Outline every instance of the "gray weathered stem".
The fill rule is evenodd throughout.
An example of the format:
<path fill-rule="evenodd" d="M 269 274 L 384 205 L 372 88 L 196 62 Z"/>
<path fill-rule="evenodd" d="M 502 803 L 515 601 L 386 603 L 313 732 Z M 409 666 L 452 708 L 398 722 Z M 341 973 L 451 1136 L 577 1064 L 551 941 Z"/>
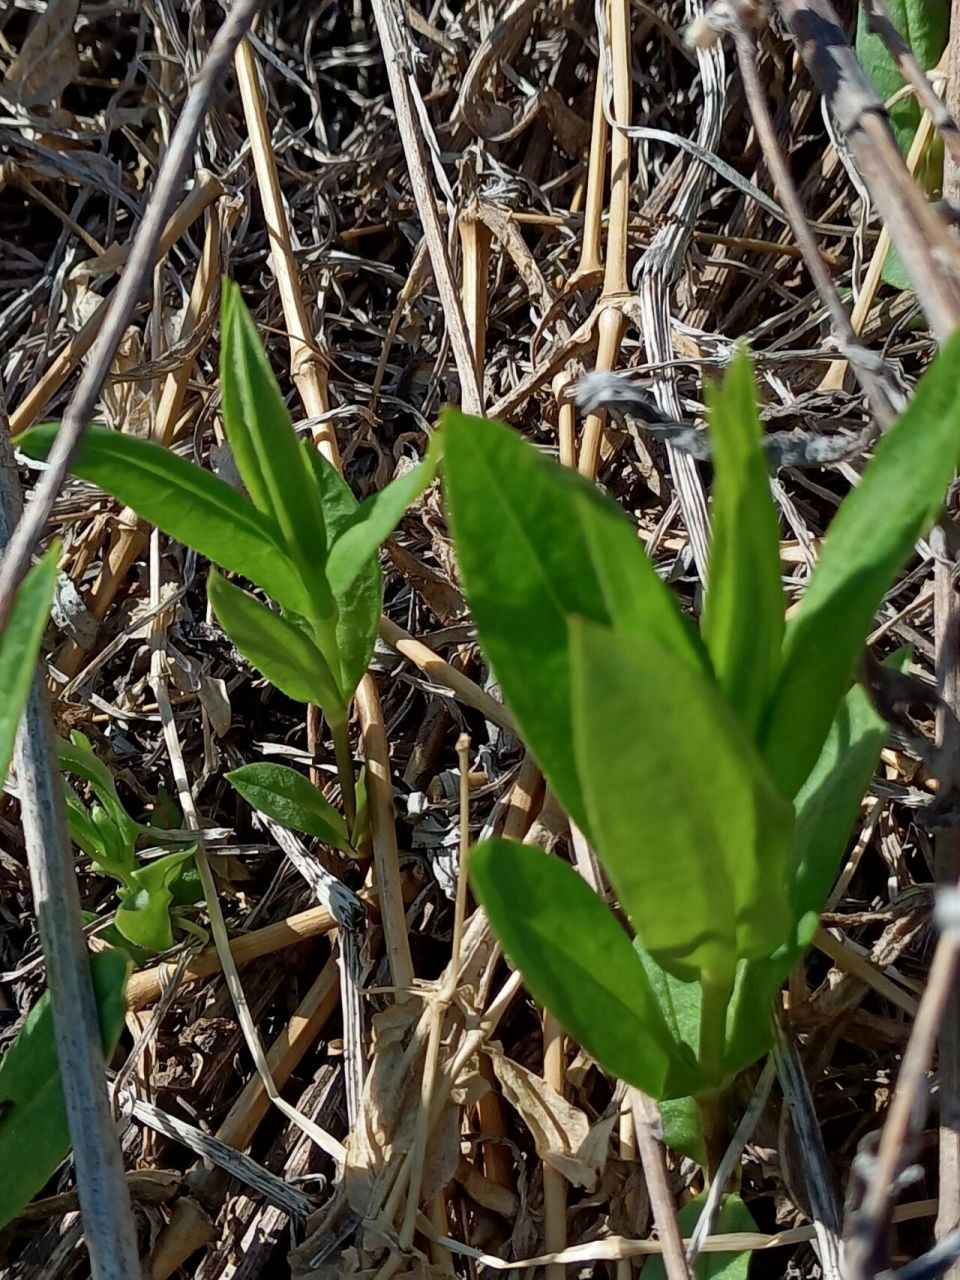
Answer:
<path fill-rule="evenodd" d="M 92 1275 L 98 1280 L 127 1280 L 140 1274 L 136 1241 L 118 1139 L 109 1108 L 97 1009 L 93 990 L 52 725 L 42 673 L 38 670 L 31 686 L 16 742 L 15 763 L 20 791 L 21 811 L 35 908 L 51 998 L 54 1029 L 80 1201 Z M 0 546 L 7 546 L 22 507 L 20 489 L 5 421 L 0 426 Z"/>
<path fill-rule="evenodd" d="M 882 102 L 861 67 L 830 0 L 777 0 L 779 9 L 805 63 L 847 141 L 854 162 L 890 234 L 929 323 L 940 342 L 944 342 L 960 321 L 960 285 L 957 278 L 958 247 L 951 239 L 946 225 L 909 173 L 892 134 Z"/>

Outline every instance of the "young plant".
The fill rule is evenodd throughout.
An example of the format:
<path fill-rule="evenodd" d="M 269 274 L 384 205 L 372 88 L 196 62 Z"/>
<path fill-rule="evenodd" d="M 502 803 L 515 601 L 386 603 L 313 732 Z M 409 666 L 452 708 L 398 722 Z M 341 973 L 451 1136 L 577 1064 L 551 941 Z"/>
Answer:
<path fill-rule="evenodd" d="M 521 732 L 563 807 L 596 849 L 633 936 L 568 864 L 511 840 L 486 840 L 471 855 L 471 882 L 505 948 L 535 996 L 607 1070 L 659 1100 L 682 1100 L 665 1109 L 668 1137 L 713 1169 L 727 1139 L 729 1086 L 769 1047 L 772 998 L 809 944 L 885 737 L 885 725 L 853 678 L 875 611 L 919 537 L 933 520 L 960 455 L 960 394 L 953 371 L 960 352 L 960 333 L 947 344 L 834 518 L 800 607 L 785 625 L 778 532 L 749 361 L 739 354 L 721 387 L 707 390 L 714 471 L 709 584 L 700 630 L 683 615 L 619 508 L 580 476 L 549 461 L 503 425 L 446 411 L 445 493 L 464 583 L 483 647 Z"/>
<path fill-rule="evenodd" d="M 75 730 L 67 741 L 57 743 L 61 770 L 82 780 L 92 789 L 98 801 L 88 808 L 68 781 L 63 781 L 71 837 L 90 859 L 93 872 L 118 880 L 118 905 L 108 939 L 119 945 L 132 944 L 134 959 L 143 959 L 174 946 L 173 923 L 185 924 L 175 913 L 175 907 L 196 902 L 203 896 L 193 858 L 196 846 L 188 839 L 134 820 L 122 804 L 111 771 L 95 756 L 88 738 Z M 137 843 L 145 838 L 182 847 L 146 862 L 137 856 Z"/>
<path fill-rule="evenodd" d="M 275 601 L 274 609 L 218 572 L 209 575 L 208 595 L 217 619 L 236 647 L 264 677 L 292 699 L 317 705 L 324 713 L 333 738 L 347 824 L 354 826 L 355 782 L 348 733 L 348 713 L 353 694 L 371 659 L 382 605 L 382 587 L 378 550 L 408 506 L 433 479 L 441 451 L 436 435 L 423 462 L 360 505 L 340 476 L 309 442 L 298 438 L 250 316 L 235 285 L 223 282 L 221 384 L 223 425 L 247 496 L 242 496 L 221 479 L 154 443 L 98 426 L 88 428 L 74 468 L 77 475 L 102 487 L 172 537 L 197 550 L 224 571 L 246 579 Z M 56 424 L 44 424 L 19 436 L 18 446 L 31 457 L 45 458 L 56 432 Z"/>

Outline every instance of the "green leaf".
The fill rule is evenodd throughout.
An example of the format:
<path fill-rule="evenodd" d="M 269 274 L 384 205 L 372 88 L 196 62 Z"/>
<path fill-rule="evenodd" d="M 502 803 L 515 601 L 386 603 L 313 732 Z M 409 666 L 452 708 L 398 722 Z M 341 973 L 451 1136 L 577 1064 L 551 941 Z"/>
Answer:
<path fill-rule="evenodd" d="M 574 745 L 594 846 L 645 949 L 663 966 L 685 978 L 709 973 L 714 981 L 732 980 L 737 958 L 763 955 L 786 937 L 790 922 L 786 891 L 787 860 L 793 815 L 792 806 L 776 790 L 745 731 L 710 679 L 649 639 L 623 637 L 577 618 L 571 625 Z"/>
<path fill-rule="evenodd" d="M 799 608 L 786 629 L 782 671 L 761 734 L 762 750 L 776 780 L 786 794 L 795 795 L 814 765 L 884 595 L 920 537 L 936 517 L 960 456 L 960 383 L 955 375 L 960 355 L 960 329 L 951 337 L 921 380 L 908 408 L 879 444 L 857 487 L 846 497 L 828 529 L 817 566 Z"/>
<path fill-rule="evenodd" d="M 319 705 L 332 725 L 345 721 L 346 713 L 343 699 L 324 656 L 303 630 L 230 583 L 214 571 L 208 578 L 208 597 L 220 624 L 238 649 L 261 674 L 290 698 Z"/>
<path fill-rule="evenodd" d="M 171 895 L 171 907 L 194 905 L 203 901 L 204 896 L 201 878 L 194 859 L 191 855 L 191 860 L 180 867 L 176 875 L 168 884 Z M 187 852 L 194 856 L 196 849 L 193 845 Z"/>
<path fill-rule="evenodd" d="M 420 464 L 395 479 L 382 490 L 363 501 L 336 535 L 329 550 L 326 569 L 328 580 L 335 596 L 341 596 L 352 586 L 371 558 L 376 558 L 380 546 L 394 530 L 408 508 L 434 479 L 442 454 L 442 436 L 438 433 L 431 438 L 426 455 Z"/>
<path fill-rule="evenodd" d="M 235 283 L 223 281 L 221 365 L 222 416 L 234 459 L 254 504 L 277 528 L 310 593 L 311 614 L 327 618 L 332 610 L 323 569 L 327 540 L 321 503 L 287 409 L 252 318 Z"/>
<path fill-rule="evenodd" d="M 45 992 L 31 1011 L 13 1044 L 0 1062 L 0 1227 L 10 1223 L 45 1185 L 69 1151 L 70 1144 L 65 1107 L 56 1054 L 49 992 Z M 129 965 L 127 957 L 121 952 L 107 951 L 90 957 L 90 961 L 104 1050 L 109 1058 L 115 1048 L 124 1025 L 124 991 Z"/>
<path fill-rule="evenodd" d="M 6 778 L 13 754 L 17 730 L 32 679 L 36 675 L 39 649 L 48 618 L 55 585 L 60 546 L 58 541 L 49 547 L 42 557 L 29 571 L 20 585 L 7 623 L 0 637 L 0 687 L 4 692 L 0 705 L 0 787 Z"/>
<path fill-rule="evenodd" d="M 699 980 L 687 981 L 666 972 L 636 940 L 634 948 L 642 963 L 649 983 L 672 1037 L 676 1042 L 687 1045 L 694 1054 L 699 1052 L 702 990 Z"/>
<path fill-rule="evenodd" d="M 531 993 L 606 1070 L 656 1098 L 687 1095 L 704 1086 L 691 1051 L 673 1040 L 640 961 L 628 937 L 609 910 L 569 865 L 536 849 L 499 838 L 483 842 L 471 850 L 470 881 L 510 959 L 521 972 Z"/>
<path fill-rule="evenodd" d="M 875 772 L 888 729 L 859 684 L 849 691 L 835 718 L 817 763 L 796 798 L 796 818 L 792 855 L 794 866 L 789 893 L 796 927 L 795 946 L 798 957 L 808 947 L 819 924 L 819 917 L 833 884 L 866 791 Z"/>
<path fill-rule="evenodd" d="M 687 1045 L 694 1056 L 699 1053 L 702 994 L 700 981 L 684 981 L 665 971 L 635 942 L 635 949 L 641 960 L 656 1001 L 663 1014 L 672 1037 L 676 1042 Z M 707 1157 L 698 1107 L 694 1097 L 666 1099 L 658 1104 L 662 1122 L 664 1141 L 669 1148 L 686 1156 L 706 1169 Z"/>
<path fill-rule="evenodd" d="M 177 878 L 184 863 L 193 858 L 193 850 L 185 850 L 168 854 L 141 866 L 130 877 L 132 889 L 120 891 L 120 903 L 114 917 L 115 925 L 122 935 L 137 946 L 154 951 L 165 951 L 174 945 L 170 914 L 170 908 L 173 898 L 170 885 Z"/>
<path fill-rule="evenodd" d="M 86 855 L 95 861 L 101 861 L 105 854 L 100 835 L 93 823 L 86 807 L 70 784 L 64 780 L 64 793 L 67 809 L 68 822 L 71 838 Z"/>
<path fill-rule="evenodd" d="M 945 48 L 948 36 L 950 8 L 946 0 L 888 0 L 884 9 L 926 71 L 936 66 Z M 870 32 L 864 9 L 859 9 L 855 45 L 858 58 L 881 98 L 887 100 L 903 87 L 904 81 L 882 37 Z M 902 152 L 908 152 L 920 122 L 921 110 L 915 95 L 909 94 L 889 109 L 890 123 Z"/>
<path fill-rule="evenodd" d="M 109 843 L 106 847 L 108 852 L 122 856 L 125 849 L 129 848 L 131 860 L 137 839 L 143 829 L 127 812 L 119 797 L 114 778 L 108 767 L 98 759 L 88 738 L 79 731 L 72 731 L 69 741 L 57 740 L 58 759 L 61 770 L 79 777 L 91 787 L 106 812 L 117 835 L 119 843 Z M 92 812 L 90 817 L 101 827 L 100 837 L 109 841 L 110 837 L 105 834 L 101 820 Z"/>
<path fill-rule="evenodd" d="M 309 605 L 308 595 L 273 523 L 224 481 L 156 443 L 94 425 L 87 427 L 72 469 L 77 476 L 104 489 L 168 535 L 194 549 L 223 569 L 238 573 L 266 591 L 284 607 L 303 613 Z M 31 429 L 17 438 L 18 447 L 29 457 L 45 459 L 57 432 L 57 423 L 47 423 Z"/>
<path fill-rule="evenodd" d="M 349 843 L 352 850 L 363 850 L 369 841 L 369 796 L 366 779 L 366 766 L 360 768 L 356 783 L 355 799 L 356 807 L 356 812 L 353 824 L 349 834 Z"/>
<path fill-rule="evenodd" d="M 719 389 L 707 384 L 708 423 L 714 456 L 709 583 L 701 628 L 721 688 L 750 731 L 755 731 L 778 674 L 785 610 L 781 578 L 778 519 L 771 493 L 769 474 L 762 448 L 755 386 L 748 356 L 740 349 Z"/>
<path fill-rule="evenodd" d="M 695 1265 L 695 1280 L 747 1280 L 752 1255 L 748 1250 L 737 1253 L 703 1253 Z M 755 1233 L 759 1230 L 748 1208 L 739 1196 L 733 1194 L 724 1196 L 713 1234 Z M 678 1221 L 684 1238 L 689 1239 L 695 1229 L 705 1202 L 705 1195 L 700 1195 L 679 1210 Z M 667 1280 L 662 1257 L 652 1257 L 643 1266 L 641 1273 L 642 1280 Z"/>
<path fill-rule="evenodd" d="M 243 766 L 227 774 L 227 780 L 251 806 L 289 828 L 308 833 L 341 850 L 350 851 L 345 821 L 317 787 L 293 769 L 279 764 L 262 763 Z"/>
<path fill-rule="evenodd" d="M 664 1143 L 671 1150 L 685 1156 L 705 1170 L 708 1159 L 700 1116 L 696 1100 L 690 1096 L 664 1100 L 657 1104 L 660 1115 Z"/>
<path fill-rule="evenodd" d="M 746 964 L 738 975 L 728 1017 L 726 1065 L 730 1073 L 747 1068 L 768 1050 L 770 1042 L 769 1015 L 773 1000 L 786 978 L 810 945 L 854 827 L 861 801 L 874 773 L 888 730 L 860 686 L 854 686 L 841 704 L 816 765 L 795 800 L 797 815 L 792 846 L 789 892 L 793 925 L 790 935 L 770 957 Z M 902 666 L 907 656 L 902 651 L 887 660 L 891 665 Z"/>
<path fill-rule="evenodd" d="M 618 507 L 577 474 L 546 459 L 508 427 L 446 409 L 441 417 L 445 444 L 444 485 L 461 573 L 482 646 L 523 736 L 566 811 L 585 831 L 587 819 L 577 778 L 572 745 L 567 619 L 576 614 L 614 627 L 628 634 L 649 635 L 696 667 L 707 665 L 698 637 L 655 572 L 629 522 Z"/>
<path fill-rule="evenodd" d="M 337 611 L 335 636 L 340 685 L 345 701 L 349 701 L 372 659 L 383 602 L 382 576 L 378 556 L 371 556 L 362 566 L 353 581 L 343 589 L 332 589 Z M 359 505 L 353 493 L 335 468 L 314 449 L 304 444 L 304 448 L 320 494 L 328 536 L 335 540 L 354 517 Z"/>

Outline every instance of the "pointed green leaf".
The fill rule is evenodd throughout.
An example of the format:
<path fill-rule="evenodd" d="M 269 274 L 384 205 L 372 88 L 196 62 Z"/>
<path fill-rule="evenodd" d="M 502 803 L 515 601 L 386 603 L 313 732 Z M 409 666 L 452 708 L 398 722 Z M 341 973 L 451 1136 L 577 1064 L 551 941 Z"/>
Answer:
<path fill-rule="evenodd" d="M 382 490 L 361 503 L 347 522 L 336 534 L 328 555 L 326 568 L 328 580 L 335 596 L 342 596 L 353 584 L 371 559 L 376 557 L 380 546 L 396 528 L 407 509 L 434 479 L 442 454 L 442 437 L 439 433 L 432 436 L 426 455 L 421 463 L 395 479 Z"/>
<path fill-rule="evenodd" d="M 222 568 L 240 574 L 263 589 L 286 608 L 305 613 L 309 601 L 296 569 L 287 556 L 277 529 L 255 507 L 221 479 L 155 443 L 94 425 L 87 427 L 72 472 L 105 490 L 171 537 L 192 548 Z M 17 445 L 28 457 L 45 459 L 57 432 L 57 423 L 38 425 L 17 438 Z"/>
<path fill-rule="evenodd" d="M 819 924 L 819 916 L 833 884 L 859 812 L 863 797 L 875 771 L 889 730 L 859 685 L 853 687 L 841 704 L 816 765 L 795 799 L 797 815 L 794 833 L 790 895 L 795 922 L 797 959 L 808 946 Z"/>
<path fill-rule="evenodd" d="M 709 581 L 701 628 L 721 689 L 752 733 L 756 728 L 778 674 L 785 609 L 781 578 L 778 517 L 771 494 L 769 473 L 762 447 L 755 386 L 748 357 L 740 350 L 719 388 L 707 385 L 708 423 L 714 458 Z"/>
<path fill-rule="evenodd" d="M 98 759 L 88 738 L 79 731 L 72 731 L 69 741 L 57 740 L 58 760 L 62 771 L 72 774 L 86 782 L 91 787 L 107 813 L 124 847 L 129 847 L 131 858 L 138 837 L 143 829 L 127 812 L 119 797 L 115 781 L 108 767 Z"/>
<path fill-rule="evenodd" d="M 229 582 L 215 572 L 211 572 L 208 582 L 208 597 L 221 626 L 239 650 L 262 675 L 290 698 L 319 705 L 332 725 L 342 723 L 346 715 L 344 701 L 324 656 L 303 630 Z"/>
<path fill-rule="evenodd" d="M 628 520 L 614 504 L 580 476 L 548 460 L 504 425 L 447 410 L 441 415 L 445 440 L 444 484 L 462 577 L 483 648 L 527 743 L 567 812 L 584 831 L 587 822 L 573 759 L 567 618 L 579 615 L 633 634 L 649 635 L 693 665 L 706 666 L 698 638 L 654 570 Z"/>
<path fill-rule="evenodd" d="M 29 571 L 18 589 L 10 616 L 0 638 L 0 687 L 4 691 L 0 706 L 0 787 L 6 778 L 14 748 L 17 730 L 32 679 L 36 676 L 39 648 L 48 619 L 55 585 L 60 546 L 59 541 L 50 546 L 44 555 Z"/>
<path fill-rule="evenodd" d="M 49 1180 L 69 1151 L 70 1144 L 65 1105 L 58 1067 L 49 992 L 44 992 L 26 1019 L 22 1029 L 0 1063 L 0 1227 L 12 1221 Z M 104 1049 L 110 1057 L 124 1027 L 124 990 L 130 962 L 121 951 L 108 951 L 89 957 Z"/>
<path fill-rule="evenodd" d="M 780 942 L 789 929 L 786 876 L 793 813 L 791 804 L 776 791 L 747 734 L 710 679 L 649 639 L 619 637 L 608 629 L 576 618 L 571 624 L 573 727 L 577 764 L 595 848 L 644 947 L 658 963 L 687 978 L 702 969 L 716 980 L 732 979 L 737 957 L 760 956 Z"/>
<path fill-rule="evenodd" d="M 695 1268 L 695 1280 L 747 1280 L 752 1255 L 750 1251 L 727 1253 L 706 1252 L 700 1255 Z M 715 1235 L 732 1235 L 742 1233 L 756 1233 L 758 1228 L 747 1206 L 739 1196 L 731 1194 L 724 1196 L 713 1233 Z M 689 1239 L 695 1231 L 706 1197 L 702 1194 L 679 1209 L 678 1220 L 684 1238 Z M 667 1280 L 662 1257 L 652 1257 L 642 1267 L 640 1280 Z"/>
<path fill-rule="evenodd" d="M 960 457 L 960 382 L 955 374 L 960 357 L 960 332 L 958 328 L 922 378 L 906 411 L 878 446 L 857 487 L 845 499 L 827 531 L 820 558 L 803 599 L 785 634 L 782 672 L 766 715 L 761 737 L 762 749 L 775 778 L 785 794 L 795 794 L 816 762 L 833 717 L 849 683 L 878 606 L 917 542 L 936 517 Z"/>
<path fill-rule="evenodd" d="M 308 833 L 341 850 L 350 851 L 345 821 L 317 787 L 293 769 L 279 764 L 262 763 L 243 766 L 227 774 L 226 778 L 251 806 L 289 828 Z"/>
<path fill-rule="evenodd" d="M 702 989 L 700 981 L 684 981 L 665 971 L 635 942 L 635 949 L 642 962 L 654 996 L 663 1014 L 672 1037 L 676 1042 L 687 1045 L 694 1056 L 699 1053 Z M 665 1099 L 658 1104 L 662 1122 L 664 1143 L 672 1150 L 683 1154 L 705 1168 L 707 1157 L 698 1107 L 694 1097 Z"/>
<path fill-rule="evenodd" d="M 100 836 L 86 808 L 70 784 L 64 780 L 64 794 L 67 808 L 68 822 L 71 838 L 86 855 L 94 861 L 100 861 L 104 852 Z"/>
<path fill-rule="evenodd" d="M 332 589 L 338 617 L 335 634 L 340 685 L 345 701 L 349 701 L 372 659 L 383 602 L 382 576 L 378 557 L 373 555 L 363 564 L 349 585 Z M 314 449 L 304 444 L 323 508 L 326 526 L 331 539 L 337 539 L 358 510 L 357 499 L 336 469 Z"/>
<path fill-rule="evenodd" d="M 325 618 L 331 610 L 323 569 L 327 538 L 319 496 L 276 380 L 250 314 L 235 283 L 223 281 L 221 376 L 223 418 L 234 459 L 253 502 L 275 524 L 310 590 L 312 610 Z"/>
<path fill-rule="evenodd" d="M 682 1096 L 696 1091 L 704 1085 L 691 1052 L 673 1041 L 636 951 L 611 912 L 567 863 L 516 842 L 501 839 L 485 841 L 470 852 L 470 881 L 509 958 L 521 972 L 531 993 L 606 1070 L 656 1098 Z"/>
<path fill-rule="evenodd" d="M 861 801 L 875 770 L 888 730 L 860 686 L 854 686 L 841 704 L 818 761 L 796 799 L 797 815 L 792 846 L 789 890 L 793 927 L 781 946 L 768 958 L 751 962 L 742 968 L 731 1000 L 725 1065 L 731 1073 L 747 1068 L 768 1050 L 770 1042 L 769 1017 L 772 1001 L 792 969 L 810 945 L 854 828 Z M 886 661 L 900 667 L 907 659 L 902 651 Z"/>

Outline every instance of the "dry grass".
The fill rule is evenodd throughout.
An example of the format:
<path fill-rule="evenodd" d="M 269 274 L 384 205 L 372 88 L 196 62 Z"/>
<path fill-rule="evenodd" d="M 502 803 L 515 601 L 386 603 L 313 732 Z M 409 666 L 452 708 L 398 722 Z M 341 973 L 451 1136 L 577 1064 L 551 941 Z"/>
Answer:
<path fill-rule="evenodd" d="M 562 393 L 585 369 L 635 369 L 671 418 L 699 415 L 703 388 L 741 337 L 752 347 L 770 429 L 861 432 L 888 421 L 931 354 L 953 305 L 947 284 L 923 291 L 930 330 L 913 293 L 896 295 L 877 280 L 878 231 L 823 124 L 820 95 L 777 24 L 756 39 L 756 87 L 772 112 L 766 136 L 747 111 L 754 42 L 689 51 L 677 35 L 694 10 L 612 0 L 600 25 L 585 0 L 413 6 L 378 0 L 373 5 L 271 4 L 214 100 L 198 140 L 194 175 L 102 394 L 99 415 L 115 427 L 155 437 L 214 468 L 224 465 L 217 388 L 217 279 L 224 272 L 242 283 L 295 416 L 363 498 L 419 454 L 444 400 L 506 417 L 538 444 L 602 483 L 634 518 L 658 567 L 693 609 L 706 554 L 706 469 L 686 453 L 577 409 Z M 223 949 L 138 977 L 117 1067 L 124 1156 L 148 1276 L 473 1276 L 518 1259 L 528 1274 L 630 1277 L 643 1255 L 677 1243 L 673 1211 L 700 1188 L 695 1167 L 664 1153 L 644 1099 L 628 1097 L 532 1006 L 477 913 L 455 929 L 456 853 L 466 834 L 502 830 L 592 867 L 494 700 L 464 607 L 439 493 L 429 492 L 386 550 L 387 602 L 375 667 L 359 693 L 352 745 L 371 777 L 373 849 L 357 863 L 255 823 L 222 778 L 228 767 L 266 756 L 304 764 L 334 796 L 334 749 L 319 726 L 240 663 L 206 615 L 203 565 L 85 486 L 67 482 L 49 523 L 65 539 L 62 616 L 47 645 L 57 725 L 86 731 L 139 814 L 173 795 L 185 826 L 197 827 L 239 969 L 222 978 Z M 13 431 L 62 412 L 118 277 L 187 89 L 222 16 L 217 4 L 28 2 L 0 9 L 0 384 Z M 921 821 L 934 786 L 924 766 L 900 749 L 887 751 L 815 949 L 784 995 L 787 1033 L 736 1166 L 759 1230 L 752 1276 L 831 1274 L 855 1155 L 882 1127 L 931 958 L 930 882 L 951 875 L 951 856 Z M 37 943 L 16 802 L 0 809 L 0 964 L 7 1036 L 40 991 Z M 69 1168 L 2 1239 L 7 1273 L 24 1278 L 88 1274 Z M 824 528 L 855 472 L 781 470 L 785 586 L 798 599 Z M 878 645 L 913 644 L 918 669 L 943 679 L 943 604 L 935 627 L 934 556 L 925 545 L 878 617 Z M 920 1174 L 905 1192 L 889 1244 L 892 1265 L 929 1247 L 935 1215 L 955 1226 L 958 1191 L 939 1201 L 937 1118 L 912 1143 Z M 106 915 L 112 891 L 79 864 L 84 907 Z M 852 286 L 860 295 L 840 361 L 828 318 L 842 331 Z M 798 251 L 796 208 L 823 269 Z M 944 1124 L 957 1100 L 948 1072 L 940 1077 Z M 783 186 L 773 145 L 797 187 L 793 206 Z M 846 364 L 865 373 L 872 410 Z"/>

